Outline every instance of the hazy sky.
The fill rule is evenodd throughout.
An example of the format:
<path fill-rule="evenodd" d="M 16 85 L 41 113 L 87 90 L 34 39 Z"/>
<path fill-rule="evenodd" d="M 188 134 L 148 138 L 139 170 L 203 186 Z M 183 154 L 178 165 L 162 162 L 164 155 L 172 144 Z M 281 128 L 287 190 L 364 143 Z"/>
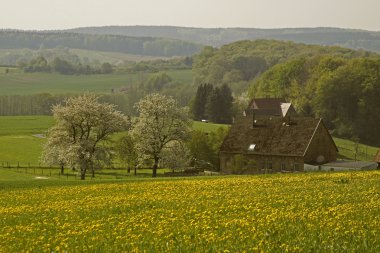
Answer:
<path fill-rule="evenodd" d="M 59 29 L 89 26 L 122 25 L 166 25 L 196 27 L 243 27 L 266 28 L 301 27 L 330 27 L 357 28 L 369 30 L 380 31 L 380 0 L 249 0 L 125 0 L 9 0 L 1 3 L 0 8 L 0 28 L 34 29 L 38 30 L 47 29 Z"/>

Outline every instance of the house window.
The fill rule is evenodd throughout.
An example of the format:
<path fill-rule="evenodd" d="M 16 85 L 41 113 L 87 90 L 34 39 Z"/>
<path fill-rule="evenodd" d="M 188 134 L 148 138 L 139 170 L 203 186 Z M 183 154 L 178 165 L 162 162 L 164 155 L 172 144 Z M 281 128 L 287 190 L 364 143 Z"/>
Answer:
<path fill-rule="evenodd" d="M 272 165 L 273 166 L 271 161 L 268 161 L 267 164 L 267 169 L 272 169 Z"/>
<path fill-rule="evenodd" d="M 249 148 L 248 146 L 248 151 L 254 151 L 254 150 L 256 146 L 256 144 L 250 144 Z"/>
<path fill-rule="evenodd" d="M 287 164 L 283 163 L 281 165 L 281 170 L 286 170 L 286 165 Z"/>
<path fill-rule="evenodd" d="M 293 166 L 294 171 L 300 171 L 300 166 L 301 168 L 300 164 L 296 164 L 298 163 L 294 164 L 294 168 Z"/>

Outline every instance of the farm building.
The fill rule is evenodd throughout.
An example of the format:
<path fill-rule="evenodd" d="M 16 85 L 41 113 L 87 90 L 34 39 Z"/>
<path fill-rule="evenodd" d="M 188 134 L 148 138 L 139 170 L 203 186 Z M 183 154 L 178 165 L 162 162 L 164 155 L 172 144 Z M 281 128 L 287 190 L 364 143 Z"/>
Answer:
<path fill-rule="evenodd" d="M 271 172 L 282 171 L 304 171 L 304 163 L 311 164 L 322 164 L 336 160 L 338 150 L 322 119 L 316 119 L 308 117 L 293 117 L 289 116 L 281 117 L 263 117 L 257 116 L 251 109 L 250 113 L 244 115 L 236 119 L 222 145 L 220 151 L 220 164 L 221 172 L 226 173 L 261 173 L 267 171 Z"/>
<path fill-rule="evenodd" d="M 292 104 L 285 101 L 285 99 L 281 98 L 255 98 L 257 99 L 252 99 L 248 107 L 248 111 L 252 111 L 256 114 L 254 115 L 263 116 L 278 116 L 282 117 L 291 116 L 293 117 L 297 115 L 295 110 Z"/>
<path fill-rule="evenodd" d="M 375 162 L 359 161 L 350 161 L 340 160 L 342 161 L 337 161 L 331 162 L 321 165 L 310 165 L 308 164 L 304 166 L 304 170 L 307 171 L 347 171 L 368 170 L 373 170 L 377 168 L 377 163 Z"/>

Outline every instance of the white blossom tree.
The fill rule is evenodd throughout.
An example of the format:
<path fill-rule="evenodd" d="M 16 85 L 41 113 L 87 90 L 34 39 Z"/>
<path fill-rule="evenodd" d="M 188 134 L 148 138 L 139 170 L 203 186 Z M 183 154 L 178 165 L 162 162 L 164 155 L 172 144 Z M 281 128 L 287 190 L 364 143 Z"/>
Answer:
<path fill-rule="evenodd" d="M 152 176 L 156 177 L 159 163 L 162 157 L 162 151 L 171 143 L 176 141 L 181 142 L 189 137 L 190 129 L 192 122 L 189 116 L 189 111 L 187 107 L 182 108 L 178 107 L 177 103 L 173 98 L 158 94 L 150 94 L 141 100 L 135 105 L 139 113 L 139 117 L 134 125 L 132 129 L 132 133 L 136 138 L 136 149 L 142 161 L 143 160 L 148 159 L 153 161 L 153 171 Z"/>
<path fill-rule="evenodd" d="M 47 137 L 48 139 L 42 155 L 42 160 L 48 163 L 64 163 L 71 166 L 75 166 L 79 167 L 81 179 L 84 180 L 87 170 L 91 169 L 93 173 L 95 165 L 109 157 L 108 153 L 109 149 L 103 145 L 108 138 L 112 133 L 126 129 L 129 120 L 121 113 L 115 110 L 115 106 L 113 105 L 98 102 L 98 97 L 91 94 L 88 94 L 77 97 L 73 97 L 66 99 L 64 105 L 57 105 L 52 108 L 55 124 L 49 131 Z"/>
<path fill-rule="evenodd" d="M 177 141 L 171 141 L 162 151 L 162 160 L 161 162 L 164 167 L 172 170 L 173 173 L 176 170 L 182 169 L 190 164 L 191 159 L 190 157 L 190 153 L 185 143 Z"/>

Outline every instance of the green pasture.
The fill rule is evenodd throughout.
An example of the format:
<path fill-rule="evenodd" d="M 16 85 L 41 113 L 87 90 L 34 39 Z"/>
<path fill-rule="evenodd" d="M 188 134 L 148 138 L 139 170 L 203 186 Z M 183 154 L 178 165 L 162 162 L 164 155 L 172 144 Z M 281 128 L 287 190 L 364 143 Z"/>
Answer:
<path fill-rule="evenodd" d="M 227 128 L 230 126 L 223 124 L 205 123 L 204 122 L 194 121 L 193 124 L 193 128 L 194 130 L 198 130 L 203 131 L 209 133 L 209 132 L 213 132 L 220 128 Z"/>
<path fill-rule="evenodd" d="M 120 88 L 132 84 L 139 83 L 147 79 L 154 74 L 150 73 L 107 74 L 89 75 L 63 75 L 55 73 L 15 73 L 11 72 L 7 74 L 1 74 L 0 70 L 0 95 L 25 95 L 41 93 L 61 94 L 70 93 L 81 93 L 85 92 L 106 93 L 110 93 L 112 89 Z M 174 79 L 184 83 L 189 84 L 192 82 L 192 75 L 191 70 L 170 70 L 165 72 Z"/>
<path fill-rule="evenodd" d="M 169 59 L 165 57 L 157 57 L 151 56 L 137 55 L 129 54 L 118 52 L 112 52 L 98 51 L 79 49 L 70 49 L 70 53 L 71 52 L 75 54 L 80 58 L 82 59 L 86 58 L 90 61 L 97 61 L 103 63 L 103 62 L 116 63 L 121 62 L 119 61 L 133 62 L 148 61 L 162 59 Z"/>
<path fill-rule="evenodd" d="M 53 118 L 50 116 L 2 116 L 0 119 L 0 166 L 8 165 L 11 166 L 28 166 L 30 165 L 35 166 L 39 164 L 39 159 L 44 141 L 43 135 L 46 134 L 47 129 L 53 125 Z"/>
<path fill-rule="evenodd" d="M 25 135 L 42 134 L 46 132 L 48 128 L 53 125 L 53 116 L 0 116 L 0 136 L 13 135 Z"/>
<path fill-rule="evenodd" d="M 373 146 L 361 144 L 359 143 L 357 144 L 353 141 L 335 137 L 333 138 L 339 150 L 339 156 L 342 158 L 346 158 L 350 159 L 355 160 L 355 148 L 357 148 L 356 157 L 357 160 L 364 161 L 372 161 L 376 155 L 379 148 Z"/>

